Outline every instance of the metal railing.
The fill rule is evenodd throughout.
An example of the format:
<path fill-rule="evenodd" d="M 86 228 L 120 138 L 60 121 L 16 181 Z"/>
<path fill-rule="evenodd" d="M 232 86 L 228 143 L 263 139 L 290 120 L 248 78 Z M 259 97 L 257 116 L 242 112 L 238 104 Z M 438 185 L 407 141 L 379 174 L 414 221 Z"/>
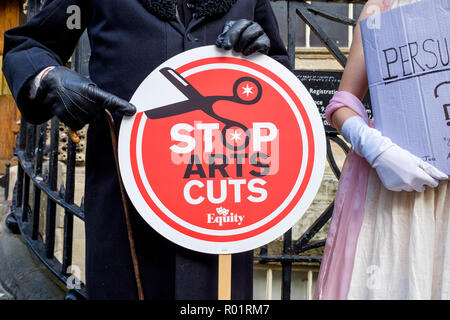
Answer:
<path fill-rule="evenodd" d="M 74 205 L 75 181 L 75 167 L 76 145 L 68 139 L 65 185 L 58 190 L 57 180 L 58 176 L 58 148 L 60 129 L 59 121 L 54 117 L 49 124 L 35 125 L 22 121 L 15 151 L 19 163 L 12 204 L 12 212 L 6 221 L 11 230 L 20 231 L 27 244 L 51 272 L 65 284 L 71 276 L 70 269 L 72 262 L 74 217 L 84 220 L 83 205 Z M 255 260 L 262 264 L 273 261 L 282 265 L 282 299 L 291 299 L 291 279 L 293 263 L 312 263 L 318 266 L 321 261 L 321 256 L 307 255 L 308 250 L 324 247 L 325 240 L 311 241 L 330 219 L 333 211 L 333 202 L 328 207 L 308 229 L 297 239 L 292 239 L 292 229 L 286 233 L 283 240 L 283 251 L 279 254 L 268 254 L 268 246 L 263 246 L 255 256 Z M 346 58 L 334 41 L 330 39 L 315 18 L 319 16 L 348 25 L 355 25 L 357 21 L 323 10 L 319 10 L 307 2 L 299 0 L 287 1 L 288 39 L 288 52 L 293 66 L 295 62 L 295 22 L 301 19 L 306 23 L 342 66 L 345 66 Z M 332 141 L 348 153 L 348 147 L 333 128 L 325 125 L 326 130 L 328 162 L 336 177 L 340 177 L 340 170 L 335 160 L 331 146 Z M 72 69 L 86 75 L 89 52 L 88 41 L 83 36 L 72 58 Z M 57 205 L 64 210 L 64 226 L 62 262 L 55 258 L 55 234 Z M 40 237 L 41 200 L 42 196 L 47 198 L 45 221 L 45 236 Z M 68 291 L 67 299 L 86 298 L 85 286 L 82 282 L 80 288 Z M 39 11 L 41 0 L 28 0 L 28 19 Z M 43 171 L 44 154 L 48 156 L 49 168 Z M 48 126 L 49 126 L 50 145 L 46 145 Z M 338 2 L 355 3 L 364 3 L 365 1 L 349 1 Z M 300 76 L 303 71 L 296 71 Z M 30 207 L 30 199 L 34 199 Z"/>

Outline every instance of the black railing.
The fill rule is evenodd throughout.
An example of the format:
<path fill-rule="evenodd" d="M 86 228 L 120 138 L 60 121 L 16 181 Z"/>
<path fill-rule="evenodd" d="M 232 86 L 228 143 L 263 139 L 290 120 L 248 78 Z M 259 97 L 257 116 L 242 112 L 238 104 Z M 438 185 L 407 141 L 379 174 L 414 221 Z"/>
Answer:
<path fill-rule="evenodd" d="M 75 167 L 76 145 L 68 138 L 65 184 L 58 189 L 58 148 L 60 129 L 59 121 L 55 117 L 49 124 L 35 125 L 22 121 L 15 151 L 19 163 L 12 204 L 12 212 L 6 221 L 11 230 L 19 230 L 28 245 L 50 271 L 64 283 L 74 278 L 71 272 L 73 245 L 74 216 L 84 221 L 83 205 L 74 205 L 75 183 Z M 261 263 L 276 262 L 282 265 L 282 299 L 291 299 L 291 276 L 293 263 L 310 263 L 320 265 L 321 255 L 308 255 L 307 252 L 324 246 L 326 240 L 311 241 L 330 219 L 333 211 L 333 202 L 328 207 L 308 229 L 297 239 L 292 239 L 292 229 L 284 235 L 283 251 L 278 254 L 268 254 L 268 246 L 263 246 L 255 256 L 255 260 Z M 347 59 L 334 41 L 329 38 L 321 25 L 317 22 L 316 17 L 320 16 L 347 25 L 355 25 L 356 21 L 343 16 L 339 16 L 327 11 L 317 9 L 307 2 L 299 0 L 287 1 L 288 51 L 292 64 L 295 64 L 295 23 L 301 18 L 343 67 Z M 349 148 L 339 136 L 336 131 L 324 123 L 326 129 L 328 162 L 336 177 L 340 177 L 340 170 L 335 160 L 331 146 L 331 142 L 335 143 L 347 153 Z M 72 58 L 72 68 L 86 76 L 89 56 L 89 47 L 86 35 L 84 34 Z M 55 245 L 56 211 L 57 205 L 64 210 L 63 254 L 61 262 L 55 258 Z M 45 220 L 45 238 L 39 234 L 42 195 L 47 198 Z M 69 291 L 67 298 L 86 298 L 85 285 L 77 280 L 81 287 Z M 39 11 L 41 0 L 28 0 L 28 19 Z M 49 168 L 43 172 L 44 156 L 48 156 Z M 348 1 L 337 2 L 354 3 L 364 3 L 365 1 Z M 33 204 L 30 208 L 30 190 L 32 194 Z M 298 70 L 296 75 L 301 76 L 303 71 Z M 50 145 L 46 143 L 49 131 Z M 7 198 L 9 190 L 5 189 L 5 195 Z"/>

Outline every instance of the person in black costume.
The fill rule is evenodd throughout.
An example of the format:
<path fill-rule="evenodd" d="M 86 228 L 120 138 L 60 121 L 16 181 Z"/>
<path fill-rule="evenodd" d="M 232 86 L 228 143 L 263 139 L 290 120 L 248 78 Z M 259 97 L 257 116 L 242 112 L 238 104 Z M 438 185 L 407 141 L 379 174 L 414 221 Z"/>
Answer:
<path fill-rule="evenodd" d="M 5 37 L 3 71 L 24 119 L 32 123 L 43 123 L 55 115 L 71 129 L 78 130 L 89 123 L 87 138 L 85 200 L 86 256 L 86 281 L 88 297 L 92 299 L 137 299 L 137 293 L 125 221 L 107 121 L 103 115 L 105 107 L 112 112 L 118 126 L 123 115 L 134 115 L 135 107 L 128 102 L 139 85 L 151 71 L 168 59 L 184 51 L 201 46 L 214 44 L 226 50 L 234 49 L 248 55 L 258 51 L 267 54 L 290 68 L 285 47 L 280 37 L 277 23 L 269 0 L 107 0 L 48 0 L 40 13 L 24 25 L 7 31 Z M 152 229 L 133 208 L 131 218 L 145 299 L 217 299 L 217 256 L 193 252 L 169 242 Z M 232 299 L 252 299 L 252 252 L 233 255 L 232 273 Z M 89 64 L 90 80 L 64 67 L 85 28 L 88 33 L 92 52 Z M 74 5 L 81 9 L 81 29 L 67 29 L 68 7 Z"/>

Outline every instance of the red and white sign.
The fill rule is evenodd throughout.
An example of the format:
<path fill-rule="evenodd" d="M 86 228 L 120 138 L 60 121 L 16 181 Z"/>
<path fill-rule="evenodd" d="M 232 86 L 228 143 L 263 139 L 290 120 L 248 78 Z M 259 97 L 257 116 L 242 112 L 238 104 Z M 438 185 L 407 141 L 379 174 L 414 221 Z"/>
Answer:
<path fill-rule="evenodd" d="M 135 116 L 123 119 L 119 139 L 119 157 L 121 173 L 129 197 L 146 222 L 166 238 L 184 247 L 205 253 L 226 254 L 248 251 L 266 244 L 282 235 L 300 219 L 312 202 L 321 184 L 326 158 L 326 141 L 322 122 L 313 100 L 304 86 L 288 69 L 266 55 L 256 54 L 249 58 L 211 46 L 190 50 L 172 58 L 156 69 L 143 81 L 130 101 L 139 109 Z"/>

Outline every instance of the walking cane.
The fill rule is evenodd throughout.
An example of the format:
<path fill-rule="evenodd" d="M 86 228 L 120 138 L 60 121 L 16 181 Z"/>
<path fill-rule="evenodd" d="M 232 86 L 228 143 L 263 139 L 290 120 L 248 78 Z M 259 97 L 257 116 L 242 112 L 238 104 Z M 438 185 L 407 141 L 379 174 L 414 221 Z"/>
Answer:
<path fill-rule="evenodd" d="M 117 136 L 115 130 L 115 122 L 110 112 L 105 109 L 105 113 L 107 118 L 110 130 L 112 144 L 115 162 L 119 183 L 124 210 L 127 229 L 128 237 L 132 260 L 134 273 L 135 278 L 137 287 L 138 295 L 138 300 L 144 300 L 144 297 L 141 279 L 140 276 L 139 265 L 135 248 L 135 244 L 133 234 L 130 216 L 130 212 L 129 208 L 128 199 L 123 182 L 120 172 L 120 168 L 118 158 L 118 143 Z M 76 132 L 69 128 L 69 134 L 73 142 L 77 145 L 80 141 L 80 139 Z"/>
<path fill-rule="evenodd" d="M 107 109 L 105 111 L 110 130 L 116 167 L 125 215 L 129 242 L 133 265 L 135 278 L 137 286 L 139 300 L 144 300 L 144 296 L 142 286 L 139 269 L 138 259 L 137 258 L 131 223 L 128 203 L 128 199 L 120 172 L 118 157 L 118 142 L 115 130 L 115 122 L 111 114 Z M 219 270 L 218 279 L 218 300 L 231 300 L 231 255 L 219 255 L 218 259 L 219 261 L 218 266 Z M 69 128 L 69 134 L 73 142 L 77 144 L 81 141 L 76 132 Z"/>

